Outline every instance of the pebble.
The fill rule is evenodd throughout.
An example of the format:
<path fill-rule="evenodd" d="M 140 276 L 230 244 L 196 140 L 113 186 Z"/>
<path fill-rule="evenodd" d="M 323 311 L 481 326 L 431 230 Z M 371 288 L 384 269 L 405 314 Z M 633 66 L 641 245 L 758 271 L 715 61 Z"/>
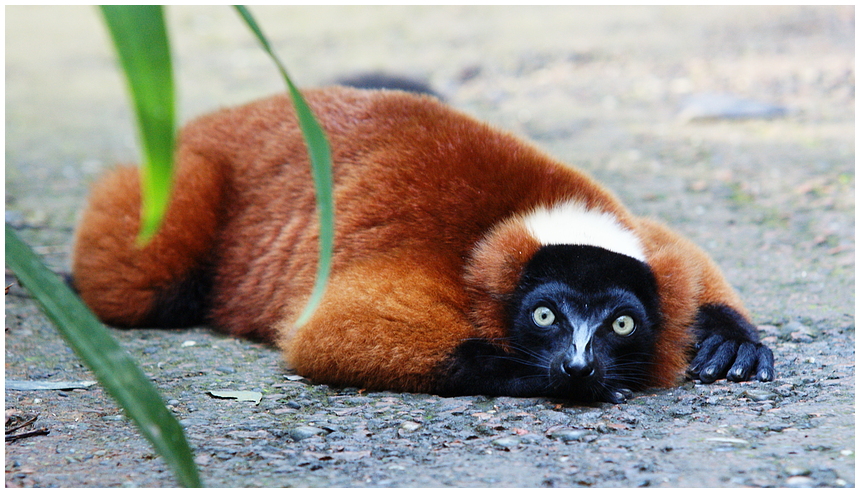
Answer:
<path fill-rule="evenodd" d="M 678 417 L 688 416 L 693 414 L 692 406 L 682 406 L 672 410 L 672 415 Z"/>
<path fill-rule="evenodd" d="M 804 476 L 792 476 L 787 479 L 784 486 L 791 487 L 811 487 L 815 486 L 815 482 L 811 478 Z"/>
<path fill-rule="evenodd" d="M 405 421 L 400 424 L 400 429 L 407 432 L 413 432 L 419 429 L 422 425 L 418 423 L 411 421 Z"/>
<path fill-rule="evenodd" d="M 748 389 L 743 391 L 741 395 L 750 399 L 757 402 L 763 401 L 772 400 L 778 397 L 776 393 L 767 390 L 753 389 Z"/>
<path fill-rule="evenodd" d="M 766 430 L 766 431 L 781 432 L 789 428 L 793 425 L 780 423 L 781 424 L 771 424 L 767 425 Z"/>
<path fill-rule="evenodd" d="M 778 337 L 783 340 L 790 340 L 796 342 L 810 342 L 819 336 L 818 331 L 796 320 L 793 320 L 780 327 Z"/>
<path fill-rule="evenodd" d="M 293 400 L 291 400 L 287 402 L 286 401 L 285 405 L 290 408 L 297 410 L 301 409 L 303 406 L 299 403 Z"/>
<path fill-rule="evenodd" d="M 785 467 L 785 473 L 789 476 L 808 476 L 812 473 L 808 468 L 802 467 L 793 466 Z"/>
<path fill-rule="evenodd" d="M 520 444 L 520 439 L 516 437 L 504 437 L 491 441 L 492 445 L 499 449 L 504 450 L 508 450 L 515 447 Z"/>
<path fill-rule="evenodd" d="M 299 426 L 289 431 L 289 436 L 295 441 L 299 441 L 318 435 L 322 435 L 326 433 L 326 430 L 319 428 L 311 426 Z"/>
<path fill-rule="evenodd" d="M 521 443 L 538 443 L 545 439 L 543 436 L 536 434 L 532 433 L 528 433 L 517 437 Z"/>
<path fill-rule="evenodd" d="M 549 434 L 551 438 L 558 439 L 566 442 L 577 441 L 583 441 L 587 436 L 595 434 L 591 430 L 575 429 L 558 429 Z"/>

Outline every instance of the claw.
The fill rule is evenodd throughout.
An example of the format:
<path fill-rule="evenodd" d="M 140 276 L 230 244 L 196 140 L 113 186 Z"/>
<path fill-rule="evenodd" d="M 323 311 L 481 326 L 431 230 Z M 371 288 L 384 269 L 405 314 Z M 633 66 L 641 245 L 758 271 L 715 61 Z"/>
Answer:
<path fill-rule="evenodd" d="M 774 357 L 773 353 L 770 348 L 762 345 L 756 350 L 758 360 L 756 370 L 756 379 L 764 382 L 771 381 L 775 378 Z"/>
<path fill-rule="evenodd" d="M 709 361 L 710 361 L 713 354 L 722 343 L 724 339 L 719 335 L 715 334 L 705 339 L 701 342 L 695 357 L 693 359 L 690 364 L 690 373 L 696 376 L 701 372 L 704 365 Z"/>
<path fill-rule="evenodd" d="M 633 392 L 630 390 L 625 388 L 621 388 L 616 390 L 610 390 L 606 393 L 605 398 L 606 401 L 613 404 L 620 404 L 624 403 L 629 399 L 633 397 Z"/>
<path fill-rule="evenodd" d="M 738 342 L 734 340 L 726 340 L 718 347 L 709 360 L 704 368 L 700 371 L 699 376 L 700 380 L 704 383 L 711 383 L 720 378 L 726 375 L 727 370 L 734 360 L 738 349 Z"/>
<path fill-rule="evenodd" d="M 726 376 L 729 381 L 747 381 L 755 366 L 757 354 L 755 344 L 747 342 L 740 344 L 734 363 Z"/>

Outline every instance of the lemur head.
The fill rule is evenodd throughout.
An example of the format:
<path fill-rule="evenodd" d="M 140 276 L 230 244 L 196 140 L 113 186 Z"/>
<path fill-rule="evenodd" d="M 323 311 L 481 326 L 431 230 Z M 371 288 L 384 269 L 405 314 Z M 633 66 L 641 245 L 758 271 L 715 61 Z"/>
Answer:
<path fill-rule="evenodd" d="M 508 307 L 511 348 L 520 354 L 545 379 L 546 393 L 562 397 L 584 400 L 594 399 L 622 402 L 628 389 L 635 389 L 646 385 L 654 350 L 655 332 L 659 326 L 659 301 L 655 279 L 647 264 L 630 256 L 591 245 L 544 245 L 528 261 Z"/>

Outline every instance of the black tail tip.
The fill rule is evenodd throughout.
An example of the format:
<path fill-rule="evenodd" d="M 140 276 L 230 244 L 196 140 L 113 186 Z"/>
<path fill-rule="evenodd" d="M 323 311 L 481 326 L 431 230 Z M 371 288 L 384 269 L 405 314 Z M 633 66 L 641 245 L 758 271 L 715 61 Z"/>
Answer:
<path fill-rule="evenodd" d="M 338 84 L 361 89 L 379 89 L 400 90 L 413 93 L 433 96 L 441 100 L 444 100 L 438 93 L 433 90 L 427 82 L 419 79 L 401 75 L 397 75 L 383 72 L 367 72 L 339 78 L 335 82 Z"/>

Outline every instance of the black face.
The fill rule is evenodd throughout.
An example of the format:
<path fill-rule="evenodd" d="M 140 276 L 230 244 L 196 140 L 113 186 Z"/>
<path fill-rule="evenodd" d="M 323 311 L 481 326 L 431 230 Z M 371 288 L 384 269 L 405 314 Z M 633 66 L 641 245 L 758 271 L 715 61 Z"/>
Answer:
<path fill-rule="evenodd" d="M 530 379 L 535 394 L 556 396 L 579 400 L 622 401 L 629 390 L 646 385 L 653 354 L 655 333 L 659 328 L 658 294 L 654 277 L 646 264 L 630 257 L 592 246 L 551 245 L 541 248 L 528 264 L 509 308 L 511 322 L 510 342 L 520 361 L 532 371 Z"/>

